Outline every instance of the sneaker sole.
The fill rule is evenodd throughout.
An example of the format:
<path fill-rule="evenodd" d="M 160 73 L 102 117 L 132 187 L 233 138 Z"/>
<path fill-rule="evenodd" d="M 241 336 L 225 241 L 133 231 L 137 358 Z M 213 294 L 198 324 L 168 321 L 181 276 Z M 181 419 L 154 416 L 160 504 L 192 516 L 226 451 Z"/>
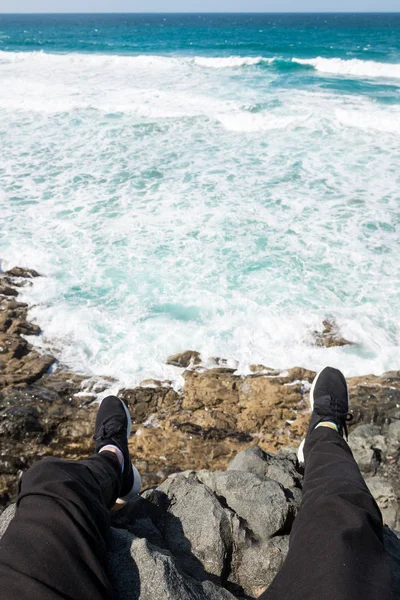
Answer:
<path fill-rule="evenodd" d="M 134 477 L 134 484 L 131 490 L 127 495 L 122 498 L 117 498 L 115 505 L 125 505 L 128 501 L 134 497 L 140 492 L 141 486 L 141 478 L 139 473 L 136 467 L 133 464 L 132 466 Z M 119 399 L 125 411 L 127 418 L 128 422 L 127 431 L 127 439 L 129 439 L 131 432 L 132 425 L 130 413 L 125 403 L 120 399 Z"/>
<path fill-rule="evenodd" d="M 311 413 L 314 408 L 314 392 L 317 381 L 320 375 L 325 368 L 325 367 L 319 371 L 313 381 L 310 391 L 309 399 L 310 403 Z M 304 464 L 304 453 L 305 437 L 300 444 L 297 454 L 298 461 L 300 464 Z M 347 396 L 349 397 L 347 382 L 345 379 L 346 383 Z"/>
<path fill-rule="evenodd" d="M 310 404 L 311 412 L 313 411 L 314 403 L 314 390 L 318 379 L 325 367 L 324 368 L 320 370 L 317 374 L 314 379 L 310 390 L 309 399 Z M 297 454 L 298 461 L 300 464 L 304 464 L 304 452 L 305 438 L 301 441 Z"/>

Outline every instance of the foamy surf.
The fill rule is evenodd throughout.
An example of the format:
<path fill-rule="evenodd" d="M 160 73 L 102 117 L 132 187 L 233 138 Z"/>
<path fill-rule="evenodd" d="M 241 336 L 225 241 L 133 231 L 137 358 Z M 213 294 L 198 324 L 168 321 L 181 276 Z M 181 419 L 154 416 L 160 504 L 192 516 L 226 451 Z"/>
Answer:
<path fill-rule="evenodd" d="M 205 357 L 220 356 L 238 361 L 241 373 L 253 362 L 284 369 L 296 364 L 317 369 L 328 363 L 343 369 L 348 375 L 397 369 L 400 344 L 398 284 L 400 259 L 398 240 L 398 155 L 399 116 L 396 77 L 387 78 L 386 63 L 342 61 L 332 48 L 327 65 L 318 58 L 304 59 L 313 64 L 297 64 L 291 58 L 318 57 L 318 47 L 303 38 L 302 55 L 298 55 L 291 39 L 268 47 L 265 34 L 252 31 L 239 54 L 216 27 L 204 41 L 206 50 L 186 44 L 178 53 L 146 33 L 146 44 L 135 54 L 80 52 L 78 42 L 71 52 L 0 52 L 0 115 L 2 126 L 0 189 L 1 214 L 0 251 L 4 268 L 18 264 L 35 268 L 46 276 L 23 290 L 23 299 L 33 305 L 31 313 L 45 333 L 37 341 L 77 371 L 116 377 L 127 386 L 150 377 L 180 380 L 176 369 L 165 365 L 166 356 L 192 347 Z M 356 343 L 349 348 L 324 349 L 313 346 L 313 333 L 328 314 L 336 317 L 343 336 Z M 386 59 L 394 64 L 398 58 L 393 51 Z M 283 49 L 269 57 L 267 47 Z M 338 70 L 335 77 L 318 69 Z M 100 32 L 95 47 L 102 47 Z"/>
<path fill-rule="evenodd" d="M 312 66 L 319 72 L 345 76 L 350 76 L 370 78 L 381 78 L 396 79 L 400 78 L 400 64 L 394 64 L 371 61 L 366 61 L 358 59 L 351 59 L 345 60 L 337 58 L 328 58 L 316 57 L 318 58 L 308 59 L 293 58 L 292 61 L 298 64 Z"/>

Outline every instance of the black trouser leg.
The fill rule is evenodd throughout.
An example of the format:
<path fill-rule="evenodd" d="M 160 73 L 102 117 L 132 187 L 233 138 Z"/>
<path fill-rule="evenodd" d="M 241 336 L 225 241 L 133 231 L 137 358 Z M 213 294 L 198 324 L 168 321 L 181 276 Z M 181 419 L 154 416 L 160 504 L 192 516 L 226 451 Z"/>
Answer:
<path fill-rule="evenodd" d="M 36 464 L 24 474 L 20 482 L 16 514 L 0 542 L 0 587 L 2 600 L 53 600 L 61 598 L 71 600 L 103 600 L 112 598 L 112 592 L 107 573 L 105 539 L 110 527 L 109 511 L 118 496 L 121 484 L 121 471 L 117 457 L 113 453 L 105 452 L 81 461 L 69 461 L 52 458 L 46 459 Z"/>
<path fill-rule="evenodd" d="M 282 568 L 269 588 L 259 598 L 263 600 L 388 600 L 393 598 L 391 572 L 388 558 L 383 547 L 383 527 L 381 513 L 365 483 L 348 445 L 335 430 L 325 427 L 318 427 L 308 436 L 305 446 L 305 472 L 302 504 L 292 529 L 288 556 Z"/>

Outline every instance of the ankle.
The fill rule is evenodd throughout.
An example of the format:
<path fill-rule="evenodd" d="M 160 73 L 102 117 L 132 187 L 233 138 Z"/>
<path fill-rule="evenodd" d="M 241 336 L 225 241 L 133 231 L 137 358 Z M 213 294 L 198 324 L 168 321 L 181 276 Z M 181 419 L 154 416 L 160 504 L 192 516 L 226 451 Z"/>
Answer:
<path fill-rule="evenodd" d="M 330 428 L 334 430 L 338 433 L 339 433 L 339 429 L 337 425 L 332 421 L 322 421 L 316 425 L 314 429 L 321 427 L 325 427 Z"/>
<path fill-rule="evenodd" d="M 124 469 L 124 457 L 122 452 L 117 446 L 113 445 L 106 445 L 101 448 L 99 452 L 100 453 L 104 451 L 110 452 L 116 455 L 120 464 L 122 473 Z"/>

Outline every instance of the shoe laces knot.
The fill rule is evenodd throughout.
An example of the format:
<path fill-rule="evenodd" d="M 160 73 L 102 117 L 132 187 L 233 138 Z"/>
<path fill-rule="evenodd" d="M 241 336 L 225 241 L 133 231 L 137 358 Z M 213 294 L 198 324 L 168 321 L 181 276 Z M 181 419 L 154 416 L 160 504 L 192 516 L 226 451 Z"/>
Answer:
<path fill-rule="evenodd" d="M 110 425 L 106 423 L 103 423 L 97 433 L 92 437 L 95 443 L 102 441 L 104 439 L 111 439 L 112 441 L 113 436 L 117 435 L 125 429 L 123 425 L 118 426 Z"/>
<path fill-rule="evenodd" d="M 341 412 L 339 409 L 339 403 L 338 399 L 332 396 L 329 396 L 329 406 L 319 406 L 315 407 L 315 410 L 318 415 L 324 417 L 329 417 L 333 418 L 337 422 L 339 426 L 344 432 L 346 440 L 348 440 L 348 429 L 347 424 L 353 420 L 353 415 L 348 412 Z"/>

